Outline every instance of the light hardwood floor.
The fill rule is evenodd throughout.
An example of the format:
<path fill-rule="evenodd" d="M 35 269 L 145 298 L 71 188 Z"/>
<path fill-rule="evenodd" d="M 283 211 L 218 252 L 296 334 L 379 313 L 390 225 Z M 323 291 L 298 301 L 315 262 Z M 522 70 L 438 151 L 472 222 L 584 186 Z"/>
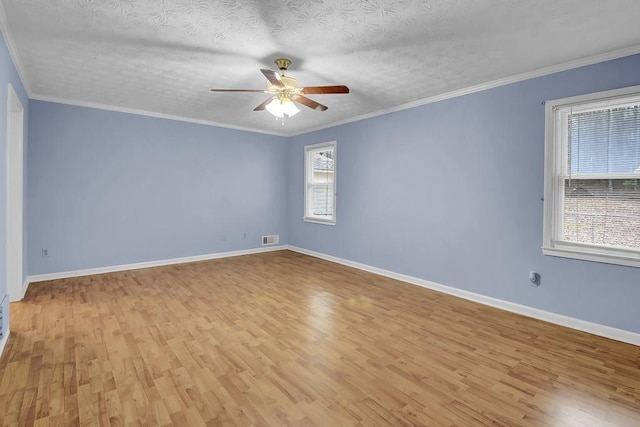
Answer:
<path fill-rule="evenodd" d="M 210 261 L 53 281 L 32 284 L 23 302 L 12 304 L 11 336 L 0 363 L 0 412 L 3 426 L 32 425 L 177 425 L 181 426 L 216 425 L 316 425 L 320 426 L 379 425 L 536 425 L 568 426 L 615 425 L 640 425 L 640 348 L 545 323 L 289 251 L 282 251 Z"/>

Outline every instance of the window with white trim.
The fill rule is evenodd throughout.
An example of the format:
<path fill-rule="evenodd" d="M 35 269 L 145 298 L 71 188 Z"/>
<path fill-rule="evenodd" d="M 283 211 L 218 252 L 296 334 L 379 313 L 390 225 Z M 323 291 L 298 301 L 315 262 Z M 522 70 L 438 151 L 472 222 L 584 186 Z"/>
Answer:
<path fill-rule="evenodd" d="M 545 181 L 543 254 L 640 267 L 640 86 L 628 88 L 551 101 L 546 102 Z"/>
<path fill-rule="evenodd" d="M 305 197 L 304 220 L 310 222 L 314 222 L 334 225 L 336 216 L 336 142 L 325 143 L 305 146 Z"/>

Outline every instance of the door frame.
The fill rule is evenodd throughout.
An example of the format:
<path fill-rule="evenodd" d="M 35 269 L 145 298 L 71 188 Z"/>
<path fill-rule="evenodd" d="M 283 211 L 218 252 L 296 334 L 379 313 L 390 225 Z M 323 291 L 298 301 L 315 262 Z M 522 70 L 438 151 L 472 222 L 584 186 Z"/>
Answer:
<path fill-rule="evenodd" d="M 13 86 L 9 82 L 7 101 L 7 123 L 6 156 L 7 162 L 6 229 L 6 275 L 7 291 L 11 301 L 20 301 L 24 295 L 23 270 L 23 249 L 24 229 L 23 224 L 24 204 L 24 185 L 24 165 L 23 161 L 24 151 L 24 108 Z"/>

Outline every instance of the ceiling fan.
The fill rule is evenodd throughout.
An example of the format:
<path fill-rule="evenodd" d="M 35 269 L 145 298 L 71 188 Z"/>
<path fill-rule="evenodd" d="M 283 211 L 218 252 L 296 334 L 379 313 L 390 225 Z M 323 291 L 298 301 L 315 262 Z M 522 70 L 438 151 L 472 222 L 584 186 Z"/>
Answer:
<path fill-rule="evenodd" d="M 260 70 L 268 80 L 268 84 L 267 89 L 263 90 L 255 89 L 211 89 L 212 92 L 258 92 L 270 94 L 272 96 L 256 107 L 253 111 L 267 110 L 277 118 L 290 117 L 298 113 L 299 109 L 296 107 L 295 102 L 316 110 L 324 111 L 329 108 L 303 95 L 312 94 L 344 94 L 349 93 L 349 88 L 343 85 L 298 87 L 298 83 L 296 79 L 285 74 L 292 62 L 291 60 L 284 58 L 275 59 L 275 63 L 281 72 L 281 75 L 274 71 L 267 69 Z"/>

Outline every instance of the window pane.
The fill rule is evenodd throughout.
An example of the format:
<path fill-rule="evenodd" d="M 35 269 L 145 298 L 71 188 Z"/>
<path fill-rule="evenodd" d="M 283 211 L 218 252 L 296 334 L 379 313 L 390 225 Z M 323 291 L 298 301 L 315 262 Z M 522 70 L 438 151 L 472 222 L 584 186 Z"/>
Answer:
<path fill-rule="evenodd" d="M 312 160 L 313 164 L 313 173 L 312 182 L 333 182 L 334 176 L 334 170 L 333 149 L 327 149 L 325 150 L 313 152 L 313 156 Z"/>
<path fill-rule="evenodd" d="M 334 170 L 333 149 L 323 149 L 318 151 L 313 152 L 313 158 L 312 195 L 313 193 L 312 215 L 330 219 L 333 215 L 333 200 L 334 196 L 333 192 Z"/>
<path fill-rule="evenodd" d="M 564 239 L 571 242 L 608 245 L 632 248 L 640 248 L 640 178 L 636 179 L 565 179 L 563 228 Z"/>
<path fill-rule="evenodd" d="M 568 121 L 569 138 L 568 145 L 568 166 L 571 174 L 628 173 L 640 172 L 640 105 L 636 104 L 569 114 Z"/>
<path fill-rule="evenodd" d="M 313 210 L 312 214 L 315 216 L 321 216 L 330 218 L 333 214 L 333 186 L 330 184 L 316 184 L 312 185 L 313 197 L 313 204 L 312 208 Z"/>
<path fill-rule="evenodd" d="M 326 144 L 319 144 L 312 146 L 307 146 L 305 150 L 305 175 L 306 179 L 305 190 L 305 219 L 313 222 L 316 220 L 330 224 L 335 224 L 335 197 L 336 179 L 335 175 L 336 143 L 328 143 Z"/>

